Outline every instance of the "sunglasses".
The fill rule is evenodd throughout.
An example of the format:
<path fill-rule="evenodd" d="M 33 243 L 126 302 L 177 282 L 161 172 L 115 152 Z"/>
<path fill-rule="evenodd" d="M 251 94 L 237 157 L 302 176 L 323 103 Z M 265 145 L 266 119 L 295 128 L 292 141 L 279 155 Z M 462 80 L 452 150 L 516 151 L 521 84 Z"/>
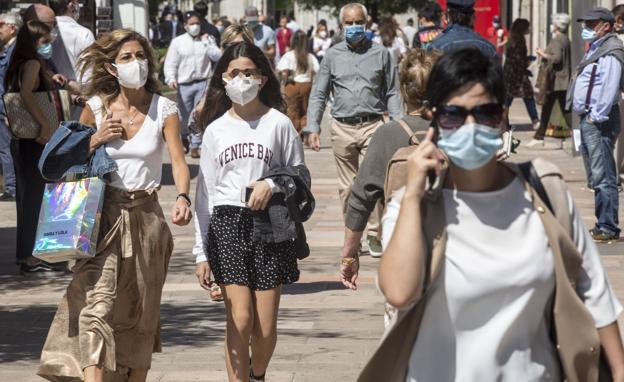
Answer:
<path fill-rule="evenodd" d="M 471 109 L 453 105 L 443 105 L 437 108 L 434 112 L 434 117 L 437 124 L 441 129 L 457 129 L 462 126 L 469 115 L 475 119 L 476 123 L 492 127 L 498 127 L 502 120 L 503 110 L 503 106 L 497 103 L 490 103 L 477 106 Z"/>
<path fill-rule="evenodd" d="M 231 72 L 223 74 L 223 77 L 228 77 L 226 78 L 232 79 L 242 74 L 245 77 L 256 77 L 261 75 L 261 70 L 257 68 L 253 69 L 243 69 L 245 70 L 233 69 Z"/>

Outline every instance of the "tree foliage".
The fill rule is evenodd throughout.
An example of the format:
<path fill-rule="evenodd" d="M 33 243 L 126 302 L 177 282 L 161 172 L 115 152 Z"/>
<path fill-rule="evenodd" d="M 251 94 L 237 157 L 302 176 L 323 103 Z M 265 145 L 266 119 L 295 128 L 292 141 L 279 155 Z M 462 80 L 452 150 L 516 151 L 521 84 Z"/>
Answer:
<path fill-rule="evenodd" d="M 360 0 L 367 8 L 370 14 L 375 18 L 380 15 L 387 14 L 399 14 L 419 9 L 429 1 L 427 0 Z M 319 9 L 325 6 L 333 7 L 335 13 L 337 14 L 342 6 L 346 4 L 349 1 L 341 0 L 296 0 L 298 4 L 302 5 L 307 9 Z"/>

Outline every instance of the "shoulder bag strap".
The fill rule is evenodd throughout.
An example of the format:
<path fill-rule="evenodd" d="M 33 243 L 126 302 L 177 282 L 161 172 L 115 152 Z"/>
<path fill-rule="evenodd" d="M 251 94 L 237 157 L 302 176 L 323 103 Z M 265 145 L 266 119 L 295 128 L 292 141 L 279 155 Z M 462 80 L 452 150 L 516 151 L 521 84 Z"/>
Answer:
<path fill-rule="evenodd" d="M 584 104 L 585 113 L 589 113 L 591 109 L 590 107 L 591 97 L 595 83 L 596 73 L 598 65 L 598 62 L 594 62 L 593 65 L 590 77 L 590 79 L 586 96 L 585 105 Z"/>
<path fill-rule="evenodd" d="M 418 145 L 420 142 L 418 138 L 416 137 L 416 133 L 412 130 L 404 119 L 398 119 L 397 121 L 399 124 L 404 130 L 408 136 L 409 138 L 409 144 L 412 145 Z"/>
<path fill-rule="evenodd" d="M 520 170 L 522 174 L 525 179 L 537 193 L 544 203 L 553 214 L 555 213 L 547 193 L 542 182 L 534 168 L 532 162 L 525 162 L 518 165 Z"/>

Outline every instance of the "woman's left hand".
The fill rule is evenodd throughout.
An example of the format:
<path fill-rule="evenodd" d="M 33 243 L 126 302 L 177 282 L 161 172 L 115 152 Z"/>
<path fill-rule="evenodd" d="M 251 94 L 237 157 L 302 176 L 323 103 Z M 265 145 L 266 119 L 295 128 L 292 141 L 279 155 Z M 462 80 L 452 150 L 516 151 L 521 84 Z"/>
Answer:
<path fill-rule="evenodd" d="M 253 188 L 253 191 L 248 202 L 247 203 L 247 207 L 254 211 L 262 210 L 266 209 L 269 201 L 272 196 L 272 191 L 270 185 L 265 181 L 256 181 L 249 186 Z"/>
<path fill-rule="evenodd" d="M 187 225 L 190 221 L 192 217 L 192 213 L 190 207 L 184 198 L 178 198 L 173 208 L 172 215 L 172 223 L 176 225 L 183 226 Z"/>

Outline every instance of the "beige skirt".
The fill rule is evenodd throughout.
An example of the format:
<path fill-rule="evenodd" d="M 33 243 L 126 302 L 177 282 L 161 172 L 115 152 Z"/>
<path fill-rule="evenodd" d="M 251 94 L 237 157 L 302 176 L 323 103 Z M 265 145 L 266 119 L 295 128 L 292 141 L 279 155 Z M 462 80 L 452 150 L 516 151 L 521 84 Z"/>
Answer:
<path fill-rule="evenodd" d="M 106 192 L 100 225 L 97 253 L 93 259 L 79 260 L 73 268 L 74 276 L 60 304 L 51 326 L 42 352 L 40 365 L 37 374 L 51 381 L 69 381 L 82 380 L 84 368 L 96 365 L 104 368 L 109 381 L 125 381 L 131 369 L 150 369 L 152 353 L 160 351 L 160 307 L 161 295 L 173 246 L 173 240 L 155 191 L 125 192 L 108 186 Z"/>

